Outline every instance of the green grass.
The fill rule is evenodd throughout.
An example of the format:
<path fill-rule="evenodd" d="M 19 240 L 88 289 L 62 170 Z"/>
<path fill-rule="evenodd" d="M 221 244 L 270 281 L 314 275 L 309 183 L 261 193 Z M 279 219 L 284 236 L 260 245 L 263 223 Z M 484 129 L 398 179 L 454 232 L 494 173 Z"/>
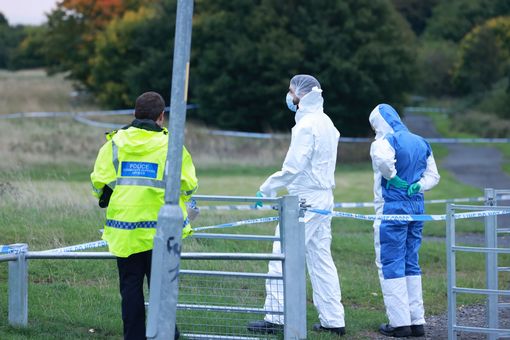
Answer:
<path fill-rule="evenodd" d="M 30 262 L 29 283 L 29 328 L 22 330 L 7 326 L 7 302 L 6 265 L 0 265 L 0 338 L 29 339 L 120 338 L 122 333 L 115 261 L 34 260 Z M 33 251 L 92 241 L 99 239 L 98 230 L 103 223 L 104 212 L 97 208 L 89 197 L 86 170 L 72 163 L 57 166 L 37 164 L 24 169 L 23 178 L 32 185 L 26 197 L 16 190 L 7 194 L 0 204 L 0 228 L 2 232 L 2 243 L 27 242 Z M 343 301 L 350 338 L 363 338 L 380 323 L 385 321 L 384 308 L 374 261 L 372 224 L 366 221 L 335 218 L 332 225 L 333 235 L 332 251 L 341 279 Z M 201 194 L 236 195 L 253 195 L 262 181 L 276 168 L 240 168 L 206 168 L 199 172 Z M 446 259 L 444 243 L 436 241 L 425 241 L 421 253 L 421 261 L 424 272 L 424 295 L 427 314 L 443 313 L 446 309 L 445 286 Z M 372 172 L 369 164 L 343 166 L 339 163 L 336 175 L 338 184 L 335 193 L 335 201 L 372 201 Z M 191 239 L 184 242 L 184 251 L 259 251 L 270 251 L 270 243 Z M 481 195 L 481 191 L 458 184 L 449 173 L 442 173 L 442 180 L 439 186 L 427 195 L 428 199 L 476 196 Z M 194 226 L 210 225 L 275 214 L 272 212 L 214 212 L 204 211 Z M 196 261 L 182 264 L 184 268 L 266 272 L 266 263 L 220 263 L 212 261 Z M 459 282 L 482 287 L 484 280 L 483 268 L 484 258 L 462 257 L 463 271 L 470 276 L 459 275 Z M 274 223 L 259 226 L 248 226 L 230 229 L 226 232 L 273 234 Z M 425 236 L 444 236 L 444 222 L 426 223 Z M 312 292 L 308 285 L 308 330 L 318 319 L 311 298 Z M 428 213 L 444 214 L 445 205 L 429 205 Z M 4 170 L 0 175 L 0 183 L 12 182 L 14 175 Z M 184 326 L 191 325 L 189 315 L 183 314 L 180 319 Z M 69 191 L 53 193 L 57 181 L 61 188 L 70 187 Z M 263 303 L 263 286 L 258 285 L 258 302 Z M 468 231 L 481 231 L 481 225 L 466 225 Z M 371 208 L 345 211 L 373 214 Z M 329 339 L 326 335 L 318 336 L 311 331 L 308 337 Z M 471 298 L 462 302 L 469 303 L 480 302 Z M 234 321 L 245 324 L 244 316 Z"/>
<path fill-rule="evenodd" d="M 89 176 L 97 151 L 104 140 L 104 129 L 86 127 L 68 118 L 52 119 L 30 119 L 1 121 L 0 130 L 0 244 L 27 242 L 31 250 L 42 250 L 98 240 L 105 212 L 98 208 L 90 193 Z M 122 339 L 122 328 L 116 264 L 114 260 L 31 260 L 29 266 L 29 326 L 24 329 L 9 327 L 7 320 L 7 263 L 0 263 L 0 339 Z M 186 137 L 186 143 L 194 159 L 200 183 L 198 194 L 253 196 L 267 176 L 279 169 L 288 146 L 288 141 L 252 143 L 207 135 L 198 127 L 190 125 Z M 374 258 L 372 222 L 335 218 L 332 224 L 332 254 L 340 275 L 349 339 L 371 338 L 379 324 L 386 320 Z M 427 315 L 442 313 L 446 311 L 446 263 L 444 242 L 425 238 L 421 252 L 425 306 Z M 214 284 L 198 281 L 197 286 L 181 285 L 182 298 L 194 298 L 209 302 L 219 299 L 224 302 L 246 302 L 261 308 L 265 293 L 263 283 L 243 282 L 237 286 L 224 279 Z M 0 73 L 0 83 L 18 78 L 18 92 L 11 93 L 9 105 L 4 107 L 6 112 L 46 110 L 70 107 L 65 93 L 72 87 L 60 78 L 45 79 L 60 94 L 61 99 L 46 98 L 49 104 L 34 104 L 16 93 L 30 93 L 30 87 L 45 81 L 43 75 L 28 73 Z M 373 198 L 373 175 L 370 163 L 360 162 L 354 164 L 338 163 L 336 174 L 335 202 L 371 202 Z M 269 252 L 272 246 L 269 242 L 186 239 L 182 251 Z M 446 148 L 434 144 L 434 150 L 442 177 L 439 186 L 425 195 L 427 199 L 482 196 L 481 190 L 460 184 L 448 173 L 441 170 L 440 162 L 447 154 Z M 483 257 L 468 254 L 459 258 L 459 285 L 482 287 L 485 279 Z M 203 211 L 193 226 L 203 226 L 273 215 L 275 211 Z M 266 272 L 266 262 L 183 261 L 182 268 Z M 224 231 L 229 233 L 274 234 L 275 223 L 261 225 L 236 227 Z M 179 313 L 179 323 L 185 327 L 199 327 L 204 313 Z M 426 236 L 441 237 L 445 235 L 445 222 L 428 222 L 423 230 Z M 307 286 L 307 330 L 319 320 L 311 299 L 311 286 Z M 457 228 L 460 232 L 481 232 L 483 227 L 480 222 L 459 221 Z M 241 332 L 251 316 L 230 314 L 231 321 Z M 445 214 L 445 204 L 427 205 L 427 212 L 431 214 Z M 327 335 L 319 335 L 310 331 L 309 339 L 333 339 Z M 344 210 L 373 215 L 373 208 Z M 481 298 L 462 297 L 460 303 L 480 302 Z M 45 95 L 41 90 L 33 90 L 34 98 Z M 223 288 L 214 294 L 206 294 L 212 288 Z M 502 285 L 508 285 L 507 280 L 501 279 Z M 218 313 L 210 317 L 226 317 Z"/>

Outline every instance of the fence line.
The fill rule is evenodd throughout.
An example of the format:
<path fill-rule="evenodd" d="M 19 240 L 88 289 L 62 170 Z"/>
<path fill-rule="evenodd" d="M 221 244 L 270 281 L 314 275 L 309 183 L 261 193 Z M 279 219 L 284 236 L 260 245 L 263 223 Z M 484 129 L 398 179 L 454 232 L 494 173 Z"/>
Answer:
<path fill-rule="evenodd" d="M 379 220 L 394 221 L 440 221 L 448 219 L 446 214 L 434 215 L 423 214 L 419 215 L 414 214 L 408 215 L 389 215 L 359 214 L 335 211 L 316 209 L 307 209 L 311 212 L 323 215 L 331 215 L 334 217 L 340 217 L 371 221 Z M 279 216 L 273 216 L 232 222 L 209 226 L 199 227 L 193 228 L 194 231 L 199 231 L 217 229 L 222 229 L 254 224 L 279 221 Z M 55 253 L 72 252 L 107 246 L 107 241 L 100 240 L 81 244 L 41 251 L 44 253 Z M 510 211 L 505 210 L 499 211 L 488 210 L 486 211 L 479 211 L 455 214 L 455 219 L 460 219 L 477 218 L 510 214 Z M 19 253 L 19 249 L 13 245 L 0 245 L 0 254 L 15 254 Z M 214 238 L 213 234 L 196 234 L 201 238 Z M 237 236 L 237 239 L 254 239 L 249 235 L 243 235 L 245 237 Z M 267 237 L 267 239 L 273 240 L 273 237 Z M 225 237 L 226 233 L 220 236 Z"/>
<path fill-rule="evenodd" d="M 53 117 L 72 116 L 76 121 L 90 126 L 114 129 L 122 127 L 122 124 L 95 121 L 86 117 L 95 116 L 128 115 L 133 114 L 133 109 L 124 109 L 120 110 L 93 111 L 77 112 L 20 112 L 8 114 L 0 114 L 0 119 L 31 118 L 46 118 Z M 207 132 L 212 135 L 241 138 L 268 139 L 289 139 L 291 135 L 280 133 L 264 133 L 214 129 Z M 510 143 L 510 138 L 426 138 L 428 142 L 433 143 L 445 144 L 476 143 Z M 339 143 L 370 143 L 374 138 L 355 137 L 339 137 Z M 403 110 L 406 112 L 449 112 L 449 110 L 440 108 L 416 107 L 408 107 Z M 197 104 L 187 104 L 187 110 L 198 108 Z M 164 109 L 168 112 L 169 106 Z"/>
<path fill-rule="evenodd" d="M 206 206 L 199 206 L 200 210 L 203 211 L 208 210 L 212 211 L 243 210 L 272 210 L 273 207 L 266 205 L 261 207 L 257 207 L 254 205 L 208 205 Z M 475 202 L 484 202 L 485 198 L 482 196 L 478 197 L 455 198 L 451 199 L 439 199 L 425 200 L 424 203 L 427 204 L 437 204 L 452 203 Z M 374 207 L 375 203 L 373 202 L 339 202 L 334 204 L 334 208 L 355 208 Z M 510 200 L 510 195 L 503 195 L 499 196 L 499 200 Z"/>

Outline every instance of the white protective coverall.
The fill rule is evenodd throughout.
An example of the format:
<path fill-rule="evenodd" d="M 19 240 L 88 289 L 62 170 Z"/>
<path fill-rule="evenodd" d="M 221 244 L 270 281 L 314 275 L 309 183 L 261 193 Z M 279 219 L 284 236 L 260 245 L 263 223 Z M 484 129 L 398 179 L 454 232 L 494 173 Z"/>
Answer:
<path fill-rule="evenodd" d="M 296 125 L 292 129 L 291 143 L 281 170 L 273 174 L 261 185 L 260 190 L 265 196 L 275 196 L 278 189 L 286 187 L 290 195 L 298 195 L 314 208 L 318 209 L 333 210 L 334 204 L 332 190 L 335 186 L 334 174 L 336 162 L 339 133 L 328 116 L 323 111 L 322 89 L 314 86 L 311 91 L 300 98 L 298 109 L 295 116 Z M 305 234 L 306 262 L 313 289 L 313 301 L 318 311 L 321 325 L 328 328 L 345 327 L 344 310 L 341 300 L 341 293 L 337 271 L 330 252 L 331 237 L 331 216 L 327 216 L 306 212 L 304 217 L 305 223 Z M 265 309 L 273 311 L 283 311 L 283 289 L 281 280 L 266 280 L 266 292 Z M 281 261 L 269 261 L 269 275 L 282 275 Z M 283 315 L 266 314 L 265 320 L 279 325 L 284 323 Z M 273 253 L 281 253 L 280 242 L 273 242 Z M 300 89 L 296 88 L 295 93 L 300 97 Z M 279 236 L 279 226 L 277 226 L 275 235 Z"/>
<path fill-rule="evenodd" d="M 370 114 L 369 121 L 376 133 L 375 140 L 371 146 L 370 152 L 374 173 L 374 201 L 376 214 L 424 214 L 424 199 L 423 192 L 436 186 L 440 179 L 430 145 L 425 139 L 410 132 L 402 122 L 396 111 L 388 104 L 379 104 Z M 418 254 L 422 237 L 423 222 L 415 221 L 387 221 L 375 220 L 374 225 L 374 240 L 376 259 L 383 297 L 390 326 L 397 327 L 425 324 L 420 267 L 418 261 Z M 397 175 L 409 184 L 419 182 L 421 189 L 417 194 L 409 196 L 407 190 L 391 186 L 387 189 L 387 181 Z"/>

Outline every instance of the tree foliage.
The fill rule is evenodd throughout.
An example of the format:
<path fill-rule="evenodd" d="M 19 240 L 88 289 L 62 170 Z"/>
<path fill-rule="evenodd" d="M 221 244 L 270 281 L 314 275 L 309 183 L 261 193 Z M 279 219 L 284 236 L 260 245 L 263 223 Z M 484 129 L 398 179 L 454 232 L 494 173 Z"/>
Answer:
<path fill-rule="evenodd" d="M 498 16 L 510 15 L 510 1 L 506 0 L 450 0 L 446 1 L 442 1 L 434 8 L 432 16 L 428 23 L 426 30 L 426 35 L 432 39 L 444 39 L 458 42 L 469 32 L 476 26 L 481 24 L 488 19 Z"/>
<path fill-rule="evenodd" d="M 110 22 L 114 18 L 122 15 L 125 11 L 138 8 L 140 0 L 61 0 L 56 7 L 48 16 L 48 34 L 45 46 L 45 53 L 48 59 L 54 61 L 54 66 L 49 70 L 54 72 L 63 71 L 69 71 L 71 78 L 88 85 L 90 71 L 89 58 L 94 55 L 94 42 L 96 38 Z"/>
<path fill-rule="evenodd" d="M 22 40 L 24 36 L 23 26 L 10 26 L 7 20 L 4 15 L 0 12 L 0 69 L 10 68 L 10 63 L 12 51 L 17 47 Z"/>
<path fill-rule="evenodd" d="M 417 62 L 418 68 L 416 90 L 421 94 L 425 94 L 429 96 L 438 96 L 453 95 L 455 91 L 452 86 L 452 72 L 457 56 L 457 44 L 448 40 L 422 40 L 418 50 Z"/>
<path fill-rule="evenodd" d="M 218 127 L 247 130 L 276 130 L 287 129 L 292 125 L 293 115 L 285 108 L 285 98 L 290 77 L 298 72 L 316 75 L 324 88 L 325 109 L 342 131 L 349 135 L 363 134 L 367 127 L 366 120 L 372 107 L 383 100 L 399 105 L 406 91 L 410 89 L 414 72 L 413 32 L 388 0 L 317 0 L 313 2 L 257 0 L 232 1 L 228 0 L 196 0 L 193 32 L 190 89 L 190 101 L 198 103 L 200 107 L 195 116 Z M 49 17 L 49 42 L 46 47 L 49 58 L 59 60 L 56 68 L 70 71 L 71 77 L 83 83 L 107 106 L 116 107 L 129 106 L 140 92 L 154 89 L 168 98 L 171 73 L 176 0 L 94 0 L 62 0 Z"/>
<path fill-rule="evenodd" d="M 284 100 L 290 76 L 297 73 L 307 73 L 315 75 L 322 84 L 325 100 L 325 109 L 339 128 L 348 135 L 366 133 L 366 120 L 371 109 L 379 102 L 401 103 L 403 93 L 410 88 L 414 66 L 412 43 L 412 34 L 403 20 L 386 1 L 353 0 L 349 1 L 318 0 L 313 2 L 281 1 L 253 1 L 233 2 L 225 0 L 216 2 L 198 1 L 198 13 L 194 34 L 193 90 L 200 107 L 199 114 L 205 121 L 222 127 L 249 130 L 283 129 L 290 127 L 293 117 L 286 108 Z"/>
<path fill-rule="evenodd" d="M 433 8 L 441 1 L 439 0 L 392 0 L 394 6 L 403 16 L 407 20 L 410 25 L 412 29 L 417 35 L 421 35 L 425 29 L 427 25 L 427 21 L 432 15 Z"/>
<path fill-rule="evenodd" d="M 365 132 L 367 118 L 371 108 L 381 101 L 401 103 L 403 94 L 410 86 L 413 67 L 412 33 L 404 22 L 386 1 L 332 1 L 322 0 L 303 4 L 290 0 L 278 2 L 267 0 L 236 1 L 222 0 L 212 1 L 196 0 L 192 45 L 190 100 L 201 107 L 194 115 L 205 122 L 223 128 L 250 130 L 275 130 L 287 129 L 292 125 L 293 115 L 285 108 L 285 98 L 290 77 L 297 73 L 309 73 L 315 75 L 323 86 L 327 112 L 339 127 L 348 126 L 350 135 Z M 158 3 L 147 4 L 137 11 L 127 11 L 120 17 L 112 19 L 95 38 L 93 57 L 88 60 L 87 85 L 105 105 L 116 107 L 129 106 L 140 92 L 151 90 L 159 91 L 168 100 L 172 60 L 176 0 L 165 0 Z"/>
<path fill-rule="evenodd" d="M 27 26 L 23 27 L 23 38 L 11 52 L 9 56 L 9 61 L 8 68 L 16 70 L 30 68 L 37 68 L 49 66 L 51 61 L 47 60 L 44 50 L 47 33 L 47 26 Z"/>
<path fill-rule="evenodd" d="M 136 11 L 127 11 L 122 18 L 114 19 L 106 28 L 104 32 L 97 37 L 95 45 L 95 55 L 91 62 L 91 68 L 90 87 L 101 102 L 109 106 L 118 107 L 131 106 L 138 95 L 143 91 L 154 90 L 162 94 L 168 103 L 173 47 L 173 34 L 176 15 L 171 12 L 175 10 L 175 1 L 172 0 L 166 4 L 155 5 L 140 8 Z"/>
<path fill-rule="evenodd" d="M 510 17 L 499 17 L 490 20 L 476 27 L 461 41 L 459 57 L 453 73 L 453 80 L 456 88 L 463 92 L 483 91 L 488 89 L 497 81 L 508 74 L 510 70 Z"/>

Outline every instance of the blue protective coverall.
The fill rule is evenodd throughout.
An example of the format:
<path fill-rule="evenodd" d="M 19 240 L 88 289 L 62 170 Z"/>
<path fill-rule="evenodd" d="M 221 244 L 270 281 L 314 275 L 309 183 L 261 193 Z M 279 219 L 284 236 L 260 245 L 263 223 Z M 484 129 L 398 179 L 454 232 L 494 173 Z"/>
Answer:
<path fill-rule="evenodd" d="M 386 104 L 379 104 L 370 114 L 369 121 L 376 134 L 375 140 L 371 146 L 370 152 L 374 173 L 374 201 L 376 214 L 424 214 L 424 191 L 429 190 L 438 184 L 440 178 L 430 145 L 425 139 L 410 132 L 402 122 L 394 108 Z M 373 223 L 376 260 L 385 305 L 390 326 L 396 327 L 425 324 L 420 267 L 418 261 L 418 255 L 422 237 L 423 222 L 415 221 L 384 221 L 378 220 Z M 409 196 L 406 189 L 399 189 L 393 186 L 386 188 L 388 180 L 398 175 L 409 184 L 419 183 L 421 188 L 417 194 Z"/>

